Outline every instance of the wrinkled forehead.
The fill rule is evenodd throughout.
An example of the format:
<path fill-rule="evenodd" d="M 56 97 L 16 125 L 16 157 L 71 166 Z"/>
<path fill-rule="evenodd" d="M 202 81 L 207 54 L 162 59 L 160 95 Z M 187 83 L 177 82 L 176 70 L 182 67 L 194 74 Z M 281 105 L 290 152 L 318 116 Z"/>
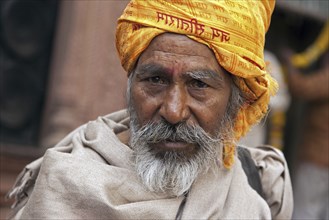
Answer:
<path fill-rule="evenodd" d="M 160 50 L 165 52 L 169 52 L 174 51 L 181 54 L 185 55 L 196 56 L 194 55 L 203 56 L 213 56 L 214 59 L 216 57 L 215 56 L 212 50 L 205 45 L 198 42 L 192 39 L 191 39 L 185 35 L 167 32 L 166 32 L 154 38 L 146 49 L 147 50 Z"/>
<path fill-rule="evenodd" d="M 216 72 L 222 72 L 222 69 L 215 56 L 212 50 L 205 45 L 193 40 L 188 37 L 184 35 L 177 34 L 171 33 L 164 33 L 154 38 L 145 50 L 143 51 L 138 60 L 137 65 L 139 67 L 142 65 L 148 65 L 153 63 L 160 64 L 169 69 L 173 68 L 202 69 L 208 69 Z"/>

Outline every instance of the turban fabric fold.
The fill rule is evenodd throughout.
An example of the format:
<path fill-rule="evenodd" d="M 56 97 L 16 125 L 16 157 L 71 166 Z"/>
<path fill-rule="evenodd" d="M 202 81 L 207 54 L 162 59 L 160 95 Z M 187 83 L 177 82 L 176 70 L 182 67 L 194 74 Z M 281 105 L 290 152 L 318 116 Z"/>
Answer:
<path fill-rule="evenodd" d="M 116 45 L 122 66 L 128 73 L 132 71 L 139 56 L 156 36 L 168 32 L 182 34 L 200 43 L 207 45 L 214 53 L 219 64 L 234 76 L 234 82 L 242 92 L 244 97 L 247 101 L 238 112 L 234 127 L 235 136 L 236 140 L 245 135 L 252 125 L 260 121 L 267 111 L 270 96 L 276 94 L 277 84 L 267 71 L 264 56 L 265 33 L 268 30 L 275 2 L 274 0 L 246 0 L 242 1 L 222 0 L 213 0 L 209 1 L 199 0 L 132 0 L 127 6 L 118 21 L 116 36 Z M 230 168 L 234 161 L 235 147 L 233 142 L 225 143 L 223 161 L 225 167 Z"/>

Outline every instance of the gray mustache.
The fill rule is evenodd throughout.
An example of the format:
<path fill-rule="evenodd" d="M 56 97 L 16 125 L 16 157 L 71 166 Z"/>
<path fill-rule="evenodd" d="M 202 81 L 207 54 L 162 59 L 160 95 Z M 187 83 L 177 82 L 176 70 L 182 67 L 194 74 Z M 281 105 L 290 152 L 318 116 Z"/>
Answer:
<path fill-rule="evenodd" d="M 161 121 L 157 122 L 152 122 L 145 125 L 137 131 L 137 135 L 144 141 L 148 143 L 171 142 L 186 142 L 186 143 L 202 145 L 207 144 L 207 145 L 220 141 L 211 137 L 198 125 L 190 125 L 185 122 L 180 123 L 175 125 L 170 124 L 162 119 Z"/>

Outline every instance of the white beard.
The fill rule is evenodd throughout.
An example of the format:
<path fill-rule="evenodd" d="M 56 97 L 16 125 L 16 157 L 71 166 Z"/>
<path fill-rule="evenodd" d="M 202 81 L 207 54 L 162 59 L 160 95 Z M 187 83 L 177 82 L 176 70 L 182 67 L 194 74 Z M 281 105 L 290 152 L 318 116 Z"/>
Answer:
<path fill-rule="evenodd" d="M 201 136 L 205 141 L 198 140 L 199 148 L 195 154 L 188 158 L 182 153 L 172 151 L 168 152 L 161 156 L 157 155 L 148 144 L 154 138 L 159 138 L 159 136 L 163 136 L 163 132 L 153 128 L 147 129 L 148 125 L 138 130 L 137 129 L 134 120 L 132 120 L 131 127 L 131 146 L 135 153 L 134 156 L 135 168 L 142 182 L 146 187 L 149 190 L 153 192 L 166 193 L 171 196 L 180 196 L 187 193 L 194 181 L 201 172 L 206 172 L 211 167 L 216 167 L 220 164 L 219 159 L 222 158 L 222 144 L 220 140 Z M 195 136 L 195 139 L 200 138 L 200 135 L 193 135 L 189 134 L 189 137 Z M 149 141 L 145 140 L 144 137 L 150 140 Z M 196 141 L 191 139 L 191 142 Z"/>
<path fill-rule="evenodd" d="M 198 175 L 203 169 L 200 163 L 195 160 L 191 160 L 187 163 L 188 162 L 178 162 L 174 160 L 175 156 L 171 156 L 166 160 L 162 158 L 156 158 L 153 154 L 146 150 L 145 149 L 143 154 L 141 149 L 136 156 L 136 169 L 143 183 L 150 191 L 157 192 L 165 192 L 173 196 L 178 196 L 182 195 L 188 191 L 192 184 L 195 179 Z"/>

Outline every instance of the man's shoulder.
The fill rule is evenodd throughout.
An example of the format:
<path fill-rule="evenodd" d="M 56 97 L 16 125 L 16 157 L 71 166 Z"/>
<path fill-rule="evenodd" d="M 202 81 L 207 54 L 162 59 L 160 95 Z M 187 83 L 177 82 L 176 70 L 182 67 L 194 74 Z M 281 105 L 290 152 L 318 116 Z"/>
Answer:
<path fill-rule="evenodd" d="M 251 155 L 247 148 L 240 146 L 238 146 L 237 149 L 237 154 L 239 159 L 241 163 L 241 165 L 247 177 L 249 185 L 262 197 L 264 198 L 263 192 L 262 185 L 259 172 L 258 173 L 258 168 L 257 168 L 255 163 L 251 156 Z"/>
<path fill-rule="evenodd" d="M 250 157 L 255 166 L 260 178 L 261 187 L 262 189 L 264 198 L 268 204 L 271 210 L 273 218 L 289 219 L 292 213 L 291 212 L 293 204 L 292 193 L 292 188 L 290 176 L 288 166 L 284 154 L 280 150 L 270 146 L 266 145 L 255 147 L 250 147 L 240 146 L 238 152 L 243 152 L 247 150 L 250 154 Z"/>

